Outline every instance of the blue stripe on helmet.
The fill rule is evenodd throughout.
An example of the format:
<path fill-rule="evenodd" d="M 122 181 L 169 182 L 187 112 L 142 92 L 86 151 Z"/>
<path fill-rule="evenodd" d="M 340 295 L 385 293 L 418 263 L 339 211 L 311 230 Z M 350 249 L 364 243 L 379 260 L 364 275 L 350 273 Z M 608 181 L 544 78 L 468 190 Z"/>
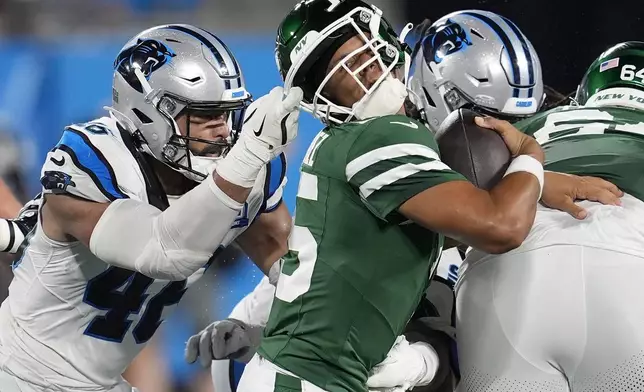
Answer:
<path fill-rule="evenodd" d="M 484 15 L 473 12 L 463 12 L 464 15 L 468 15 L 476 18 L 487 24 L 497 35 L 503 44 L 508 53 L 512 70 L 513 85 L 520 85 L 520 72 L 518 64 L 516 52 L 509 37 L 499 25 L 490 18 Z M 519 97 L 519 88 L 514 87 L 513 90 L 513 97 Z"/>
<path fill-rule="evenodd" d="M 529 81 L 530 86 L 535 83 L 534 74 L 534 66 L 532 57 L 525 37 L 514 23 L 505 17 L 501 17 L 510 27 L 520 40 L 525 56 L 527 60 L 528 67 Z M 532 97 L 533 93 L 533 88 L 528 89 L 528 97 Z"/>
<path fill-rule="evenodd" d="M 237 76 L 237 86 L 238 88 L 242 87 L 241 79 L 241 75 L 240 68 L 234 56 L 228 47 L 224 43 L 224 42 L 215 35 L 207 30 L 203 30 L 206 32 L 210 35 L 224 48 L 233 64 Z"/>

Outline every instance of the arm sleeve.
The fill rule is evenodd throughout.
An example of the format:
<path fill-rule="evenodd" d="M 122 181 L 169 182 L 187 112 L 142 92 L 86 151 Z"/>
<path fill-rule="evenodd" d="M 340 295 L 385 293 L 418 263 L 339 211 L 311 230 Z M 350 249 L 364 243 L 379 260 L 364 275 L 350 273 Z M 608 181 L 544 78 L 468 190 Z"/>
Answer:
<path fill-rule="evenodd" d="M 265 326 L 269 316 L 275 292 L 275 286 L 271 285 L 268 277 L 264 277 L 251 293 L 245 296 L 234 308 L 228 317 L 239 320 L 251 325 Z"/>
<path fill-rule="evenodd" d="M 89 248 L 95 255 L 108 264 L 137 271 L 154 279 L 177 280 L 186 279 L 205 265 L 226 236 L 242 205 L 233 200 L 217 187 L 212 176 L 208 176 L 203 182 L 180 198 L 163 212 L 148 204 L 130 199 L 112 201 L 95 226 L 90 239 Z"/>
<path fill-rule="evenodd" d="M 446 182 L 466 179 L 440 160 L 437 145 L 431 132 L 422 124 L 403 116 L 387 116 L 373 120 L 362 131 L 349 150 L 346 166 L 346 177 L 348 182 L 359 194 L 363 202 L 372 213 L 378 217 L 386 220 L 390 214 L 408 199 L 429 188 Z"/>

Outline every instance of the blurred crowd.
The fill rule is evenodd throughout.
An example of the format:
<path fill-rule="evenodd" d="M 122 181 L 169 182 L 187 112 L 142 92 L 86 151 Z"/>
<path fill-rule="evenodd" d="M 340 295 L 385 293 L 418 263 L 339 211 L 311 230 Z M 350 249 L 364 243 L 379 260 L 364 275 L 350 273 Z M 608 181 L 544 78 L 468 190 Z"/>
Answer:
<path fill-rule="evenodd" d="M 61 125 L 94 117 L 109 99 L 113 56 L 129 36 L 147 27 L 165 23 L 190 23 L 212 31 L 227 41 L 242 65 L 251 92 L 258 97 L 279 81 L 272 54 L 276 26 L 297 1 L 293 0 L 0 0 L 0 53 L 18 64 L 0 66 L 0 217 L 14 217 L 21 205 L 33 196 L 38 189 L 38 169 L 46 152 L 62 131 Z M 436 19 L 451 11 L 467 8 L 482 8 L 503 14 L 516 22 L 531 39 L 542 59 L 546 83 L 567 94 L 581 74 L 575 67 L 585 67 L 598 51 L 609 44 L 625 40 L 619 34 L 629 32 L 629 39 L 643 28 L 636 13 L 612 19 L 621 26 L 606 26 L 601 17 L 608 11 L 577 1 L 557 2 L 557 14 L 542 2 L 526 3 L 522 1 L 500 0 L 457 1 L 440 3 L 417 0 L 374 0 L 399 30 L 408 18 L 417 23 L 426 18 Z M 188 337 L 216 318 L 225 316 L 236 302 L 259 281 L 261 275 L 237 249 L 229 249 L 199 283 L 187 293 L 178 309 L 127 372 L 127 378 L 143 392 L 212 391 L 209 372 L 196 365 L 188 366 L 183 361 L 183 346 Z M 312 124 L 300 131 L 303 135 L 294 148 L 289 169 L 290 179 L 285 198 L 288 205 L 294 200 L 299 160 L 318 125 Z M 0 260 L 0 299 L 4 298 L 11 275 L 10 259 Z M 75 92 L 95 76 L 102 78 L 96 85 L 106 90 L 83 95 Z M 593 25 L 603 26 L 593 37 L 585 36 L 581 46 L 578 26 L 583 23 L 585 27 Z M 51 64 L 30 55 L 49 47 L 53 52 L 44 57 L 49 60 L 60 54 L 64 59 Z M 28 83 L 37 83 L 35 97 L 24 94 Z M 60 88 L 71 83 L 78 85 L 60 99 Z M 592 29 L 584 28 L 584 34 L 594 34 Z M 56 67 L 56 72 L 46 72 L 48 67 Z M 9 72 L 14 83 L 6 82 Z M 59 103 L 61 99 L 78 102 Z M 38 65 L 25 64 L 30 59 Z M 611 1 L 611 9 L 619 8 Z M 257 45 L 245 47 L 250 41 Z M 33 52 L 25 53 L 27 47 Z"/>

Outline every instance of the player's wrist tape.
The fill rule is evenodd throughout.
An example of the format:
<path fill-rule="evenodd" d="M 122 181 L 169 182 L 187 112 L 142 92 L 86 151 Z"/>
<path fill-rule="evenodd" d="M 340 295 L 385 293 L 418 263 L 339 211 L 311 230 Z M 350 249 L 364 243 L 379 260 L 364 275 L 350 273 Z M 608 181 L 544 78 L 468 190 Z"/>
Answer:
<path fill-rule="evenodd" d="M 527 172 L 533 174 L 537 179 L 540 187 L 538 200 L 540 200 L 542 194 L 544 182 L 544 171 L 542 163 L 533 157 L 529 155 L 520 155 L 513 159 L 504 175 L 504 177 L 510 174 L 518 172 Z"/>
<path fill-rule="evenodd" d="M 270 161 L 271 157 L 267 146 L 260 141 L 249 137 L 244 138 L 243 135 L 216 167 L 216 171 L 218 175 L 227 181 L 236 185 L 246 188 L 252 188 L 262 167 Z"/>
<path fill-rule="evenodd" d="M 90 238 L 89 247 L 93 254 L 110 265 L 136 271 L 154 279 L 175 280 L 186 279 L 205 265 L 228 233 L 242 206 L 218 188 L 212 176 L 208 176 L 203 182 L 188 192 L 163 211 L 143 202 L 131 199 L 119 199 L 110 203 L 95 226 Z"/>
<path fill-rule="evenodd" d="M 25 235 L 17 223 L 11 220 L 0 219 L 0 252 L 5 253 L 5 252 L 12 253 L 16 253 L 23 241 L 25 237 Z"/>

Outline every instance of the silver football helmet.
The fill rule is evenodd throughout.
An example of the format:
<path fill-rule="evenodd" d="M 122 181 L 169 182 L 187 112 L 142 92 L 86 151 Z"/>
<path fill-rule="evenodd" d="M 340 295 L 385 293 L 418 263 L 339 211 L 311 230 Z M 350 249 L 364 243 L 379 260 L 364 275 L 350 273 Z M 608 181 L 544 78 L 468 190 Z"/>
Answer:
<path fill-rule="evenodd" d="M 499 15 L 487 11 L 468 10 L 454 12 L 441 18 L 423 31 L 415 48 L 413 56 L 413 75 L 410 79 L 411 95 L 431 129 L 436 130 L 445 118 L 453 111 L 463 107 L 468 107 L 493 116 L 513 121 L 536 113 L 544 100 L 544 91 L 540 61 L 534 47 L 513 22 Z"/>
<path fill-rule="evenodd" d="M 217 159 L 225 155 L 236 140 L 242 123 L 243 113 L 251 98 L 245 88 L 244 79 L 237 61 L 223 42 L 214 35 L 202 29 L 188 25 L 164 25 L 148 29 L 129 40 L 118 55 L 114 64 L 113 89 L 113 107 L 108 108 L 116 119 L 141 142 L 142 149 L 156 159 L 196 181 L 203 180 L 212 170 Z M 227 114 L 231 135 L 225 140 L 212 141 L 190 136 L 189 114 Z M 217 146 L 212 149 L 219 151 L 218 157 L 197 156 L 188 148 L 190 140 Z M 188 114 L 187 135 L 182 135 L 175 119 L 182 113 Z"/>

